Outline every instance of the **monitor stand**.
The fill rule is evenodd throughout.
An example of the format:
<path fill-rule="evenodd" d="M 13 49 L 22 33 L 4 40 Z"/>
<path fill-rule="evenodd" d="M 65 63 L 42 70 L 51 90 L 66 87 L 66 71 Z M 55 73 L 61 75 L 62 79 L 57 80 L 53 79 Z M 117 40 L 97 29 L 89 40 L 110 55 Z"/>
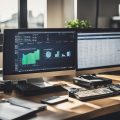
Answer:
<path fill-rule="evenodd" d="M 46 81 L 45 82 L 43 78 L 31 78 L 26 80 L 28 81 L 26 82 L 30 83 L 34 85 L 42 88 L 54 86 L 50 84 L 50 83 Z"/>
<path fill-rule="evenodd" d="M 46 82 L 48 81 L 41 79 L 43 78 L 31 78 L 33 79 L 29 78 L 31 79 L 26 79 L 25 81 L 25 79 L 17 82 L 20 82 L 15 86 L 17 87 L 15 87 L 17 91 L 24 95 L 28 95 L 28 96 L 32 95 L 43 94 L 53 93 L 54 92 L 65 91 L 65 89 L 60 85 L 53 85 L 52 83 Z"/>

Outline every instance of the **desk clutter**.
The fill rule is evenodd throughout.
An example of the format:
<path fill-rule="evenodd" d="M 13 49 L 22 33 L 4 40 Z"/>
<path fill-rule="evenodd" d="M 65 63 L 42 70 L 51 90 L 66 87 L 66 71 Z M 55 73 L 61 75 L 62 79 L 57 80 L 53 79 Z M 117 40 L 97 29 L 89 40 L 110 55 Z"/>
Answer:
<path fill-rule="evenodd" d="M 6 99 L 1 99 L 0 102 L 0 120 L 13 120 L 22 119 L 26 119 L 24 118 L 35 113 L 38 111 L 41 111 L 46 109 L 46 105 L 44 104 L 37 103 L 26 100 L 21 99 L 13 97 Z"/>
<path fill-rule="evenodd" d="M 68 97 L 74 98 L 81 101 L 85 101 L 92 100 L 100 98 L 108 97 L 113 96 L 120 95 L 120 84 L 114 84 L 111 82 L 107 84 L 94 88 L 84 87 L 79 84 L 80 85 L 76 85 L 73 79 L 73 83 L 75 84 L 71 84 L 71 83 L 67 85 L 67 84 L 54 85 L 47 83 L 40 84 L 40 83 L 35 85 L 35 82 L 34 84 L 28 83 L 27 82 L 23 80 L 24 81 L 13 82 L 9 81 L 1 82 L 1 88 L 0 90 L 6 92 L 10 92 L 13 90 L 17 91 L 18 92 L 24 96 L 29 97 L 35 95 L 41 95 L 47 93 L 51 93 L 55 92 L 66 91 L 68 94 L 65 96 L 61 96 L 57 94 L 52 96 L 47 96 L 40 99 L 39 103 L 32 102 L 27 100 L 20 99 L 18 98 L 12 97 L 5 99 L 1 99 L 0 102 L 0 119 L 3 120 L 9 120 L 14 119 L 12 120 L 23 119 L 29 117 L 32 115 L 34 116 L 36 112 L 46 110 L 48 105 L 46 104 L 55 106 L 54 105 L 69 101 L 70 98 Z M 88 81 L 92 79 L 90 79 L 85 80 Z M 29 89 L 30 86 L 33 89 Z M 97 81 L 100 81 L 100 77 L 99 80 Z M 24 91 L 24 88 L 25 86 L 25 89 Z M 28 91 L 27 92 L 25 91 L 26 90 Z M 95 81 L 97 80 L 92 80 Z M 26 88 L 29 88 L 27 89 Z M 6 89 L 8 90 L 5 90 Z"/>
<path fill-rule="evenodd" d="M 73 80 L 74 84 L 85 87 L 85 88 L 92 89 L 104 86 L 106 86 L 112 83 L 112 79 L 105 78 L 96 76 L 97 75 L 91 75 L 93 74 L 89 75 L 82 75 L 77 77 L 73 77 Z"/>
<path fill-rule="evenodd" d="M 24 81 L 22 83 L 21 81 L 19 82 L 18 83 L 15 87 L 15 91 L 16 90 L 20 93 L 24 95 L 30 96 L 35 95 L 40 95 L 45 94 L 58 92 L 62 91 L 66 91 L 65 90 L 61 85 L 52 85 L 48 83 L 47 84 L 46 86 L 46 82 L 42 82 L 38 84 L 36 84 L 28 83 Z"/>
<path fill-rule="evenodd" d="M 67 102 L 68 101 L 68 97 L 66 96 L 51 96 L 53 97 L 48 97 L 41 100 L 41 103 L 52 105 L 59 104 L 57 103 Z"/>
<path fill-rule="evenodd" d="M 83 101 L 91 100 L 95 99 L 108 97 L 118 95 L 120 94 L 120 84 L 114 85 L 116 84 L 112 84 L 107 87 L 103 87 L 95 89 L 89 90 L 85 90 L 81 91 L 78 89 L 74 89 L 70 91 L 69 92 L 69 96 L 77 99 Z"/>
<path fill-rule="evenodd" d="M 13 83 L 10 81 L 6 81 L 3 83 L 1 83 L 0 90 L 3 90 L 5 92 L 10 92 L 14 89 L 15 90 L 21 94 L 27 96 L 39 95 L 58 92 L 64 91 L 68 92 L 69 97 L 72 97 L 82 101 L 84 101 L 88 100 L 101 98 L 110 96 L 119 95 L 120 93 L 120 84 L 112 84 L 112 80 L 107 78 L 99 77 L 98 77 L 94 75 L 81 75 L 83 76 L 73 77 L 73 83 L 81 87 L 77 88 L 73 87 L 67 86 L 69 85 L 64 86 L 61 84 L 53 85 L 48 82 L 36 82 L 32 83 L 28 82 L 25 80 L 18 81 L 17 83 Z M 45 101 L 49 101 L 48 99 L 46 100 L 42 100 Z M 61 100 L 61 98 L 58 99 Z M 51 97 L 50 99 L 52 99 Z"/>
<path fill-rule="evenodd" d="M 112 79 L 105 78 L 96 76 L 97 75 L 80 75 L 82 76 L 74 77 L 73 78 L 73 83 L 80 86 L 84 87 L 88 90 L 82 90 L 82 91 L 79 89 L 71 89 L 71 91 L 69 91 L 69 96 L 77 99 L 83 101 L 90 100 L 107 97 L 111 96 L 118 95 L 120 94 L 120 84 L 112 84 Z"/>
<path fill-rule="evenodd" d="M 12 81 L 8 80 L 4 81 L 0 81 L 0 91 L 8 92 L 12 92 L 12 91 L 14 88 Z"/>
<path fill-rule="evenodd" d="M 33 83 L 30 83 L 25 80 L 22 80 L 14 83 L 14 82 L 8 80 L 8 81 L 1 82 L 0 85 L 0 91 L 8 92 L 12 92 L 12 90 L 16 90 L 18 92 L 23 95 L 30 96 L 41 94 L 51 93 L 56 92 L 64 91 L 67 89 L 63 89 L 65 88 L 61 86 L 63 85 L 56 84 L 58 85 L 53 85 L 45 82 L 35 83 L 37 84 Z"/>

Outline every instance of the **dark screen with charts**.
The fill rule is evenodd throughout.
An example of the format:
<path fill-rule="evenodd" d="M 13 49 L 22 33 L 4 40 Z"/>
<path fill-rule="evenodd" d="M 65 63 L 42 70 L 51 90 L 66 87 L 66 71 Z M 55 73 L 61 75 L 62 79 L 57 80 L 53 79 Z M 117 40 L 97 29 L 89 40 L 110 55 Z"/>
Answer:
<path fill-rule="evenodd" d="M 74 62 L 75 56 L 75 45 L 76 33 L 74 30 L 70 29 L 64 29 L 61 28 L 57 29 L 9 29 L 4 31 L 4 61 L 3 65 L 4 69 L 4 75 L 19 74 L 25 73 L 52 71 L 66 70 L 75 69 L 75 60 Z"/>

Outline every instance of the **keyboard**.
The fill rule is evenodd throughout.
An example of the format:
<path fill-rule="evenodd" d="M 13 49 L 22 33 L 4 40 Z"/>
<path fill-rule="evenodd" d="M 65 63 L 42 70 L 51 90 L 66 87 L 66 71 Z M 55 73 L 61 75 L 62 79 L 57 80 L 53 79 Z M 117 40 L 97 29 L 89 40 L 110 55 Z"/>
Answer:
<path fill-rule="evenodd" d="M 40 86 L 29 83 L 23 83 L 25 84 L 21 83 L 23 84 L 18 84 L 15 86 L 15 90 L 24 95 L 30 96 L 33 95 L 46 94 L 56 92 L 66 91 L 61 85 L 57 85 L 53 86 L 55 85 L 49 86 L 44 87 L 46 86 L 43 87 L 43 84 L 40 88 Z"/>
<path fill-rule="evenodd" d="M 96 99 L 106 97 L 115 96 L 113 95 L 117 95 L 120 93 L 112 90 L 108 87 L 103 87 L 101 88 L 100 88 L 89 90 L 78 91 L 72 92 L 74 91 L 70 92 L 69 91 L 69 96 L 72 97 L 77 98 L 79 100 L 84 101 Z"/>

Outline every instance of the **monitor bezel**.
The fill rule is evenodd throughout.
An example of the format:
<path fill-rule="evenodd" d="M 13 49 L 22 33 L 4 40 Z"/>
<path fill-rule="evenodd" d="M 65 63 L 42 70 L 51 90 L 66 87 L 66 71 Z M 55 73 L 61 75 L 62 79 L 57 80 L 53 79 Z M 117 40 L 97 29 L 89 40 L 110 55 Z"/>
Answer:
<path fill-rule="evenodd" d="M 116 65 L 102 66 L 98 67 L 84 68 L 79 69 L 78 66 L 78 64 L 77 51 L 78 53 L 77 48 L 79 46 L 76 46 L 76 74 L 77 76 L 85 74 L 98 74 L 108 72 L 116 71 L 120 70 L 120 65 Z M 77 32 L 76 35 L 78 32 L 85 33 L 90 33 L 94 32 L 92 33 L 97 32 L 120 32 L 120 28 L 89 28 L 87 29 L 77 29 L 76 32 Z M 76 45 L 77 44 L 78 38 L 76 41 Z"/>
<path fill-rule="evenodd" d="M 37 71 L 33 72 L 35 71 L 28 73 L 23 73 L 25 72 L 21 73 L 8 74 L 4 74 L 4 67 L 5 67 L 4 63 L 5 61 L 3 60 L 3 75 L 3 79 L 5 80 L 12 79 L 10 80 L 22 79 L 35 78 L 42 77 L 46 77 L 61 76 L 70 75 L 75 76 L 75 57 L 74 60 L 74 66 L 71 68 L 58 69 L 50 70 L 41 70 Z M 36 31 L 45 32 L 47 31 L 47 32 L 51 31 L 49 32 L 56 31 L 74 31 L 75 33 L 75 39 L 74 44 L 76 44 L 76 30 L 71 28 L 38 28 L 40 29 L 36 28 L 32 28 L 28 29 L 24 28 L 19 28 L 21 29 L 5 29 L 4 31 L 4 35 L 6 35 L 5 33 L 10 30 L 10 31 L 12 30 L 14 32 L 21 32 L 19 31 L 25 32 L 23 31 L 27 32 L 34 31 L 32 32 Z M 74 55 L 75 53 L 75 45 L 74 47 Z M 3 54 L 3 58 L 4 59 L 5 57 L 5 55 Z M 4 48 L 3 47 L 3 51 L 4 54 Z"/>

